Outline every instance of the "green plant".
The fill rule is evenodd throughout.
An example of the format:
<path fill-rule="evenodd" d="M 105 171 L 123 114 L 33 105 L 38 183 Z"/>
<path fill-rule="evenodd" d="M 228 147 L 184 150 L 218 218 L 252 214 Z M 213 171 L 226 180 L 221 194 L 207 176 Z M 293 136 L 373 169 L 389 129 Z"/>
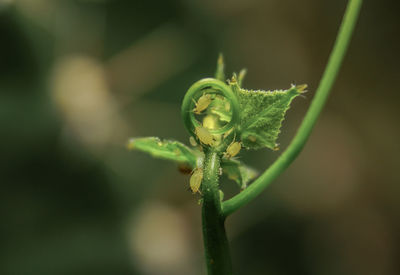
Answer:
<path fill-rule="evenodd" d="M 232 270 L 228 244 L 224 224 L 226 218 L 237 210 L 251 201 L 258 195 L 289 166 L 301 151 L 309 136 L 326 101 L 339 69 L 351 37 L 358 15 L 363 0 L 349 0 L 335 44 L 324 73 L 310 107 L 297 133 L 290 144 L 272 165 L 247 187 L 248 183 L 257 176 L 255 170 L 232 158 L 239 153 L 241 148 L 252 149 L 268 148 L 274 150 L 278 149 L 276 142 L 284 116 L 293 99 L 304 92 L 308 85 L 292 85 L 288 90 L 268 91 L 260 91 L 246 90 L 241 87 L 246 71 L 243 70 L 225 83 L 224 63 L 221 55 L 218 60 L 215 78 L 202 79 L 191 86 L 184 97 L 181 112 L 185 126 L 191 136 L 192 148 L 176 141 L 162 140 L 154 137 L 144 138 L 134 138 L 129 141 L 128 148 L 147 152 L 156 157 L 175 161 L 193 171 L 190 183 L 192 191 L 201 193 L 203 231 L 206 261 L 209 274 L 231 274 Z M 230 199 L 224 201 L 222 192 L 219 187 L 219 176 L 223 173 L 237 183 L 242 191 Z"/>

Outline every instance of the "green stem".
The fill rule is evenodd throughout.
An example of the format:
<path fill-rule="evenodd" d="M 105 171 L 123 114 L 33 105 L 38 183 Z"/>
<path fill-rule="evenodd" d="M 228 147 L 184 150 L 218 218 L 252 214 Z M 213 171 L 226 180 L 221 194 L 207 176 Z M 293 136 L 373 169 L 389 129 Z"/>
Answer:
<path fill-rule="evenodd" d="M 323 108 L 336 77 L 349 44 L 362 2 L 362 0 L 349 0 L 344 17 L 341 24 L 333 50 L 331 54 L 326 68 L 310 107 L 296 135 L 289 146 L 273 164 L 252 184 L 246 189 L 240 193 L 222 204 L 223 213 L 226 217 L 231 214 L 254 199 L 258 195 L 276 178 L 291 164 L 298 155 L 304 146 Z"/>
<path fill-rule="evenodd" d="M 224 226 L 225 218 L 222 213 L 219 191 L 218 178 L 220 163 L 220 157 L 217 152 L 212 149 L 208 149 L 205 153 L 204 171 L 202 185 L 203 202 L 202 209 L 202 223 L 205 252 L 208 274 L 211 275 L 213 274 L 218 275 L 232 274 L 232 268 L 229 249 L 229 246 Z"/>

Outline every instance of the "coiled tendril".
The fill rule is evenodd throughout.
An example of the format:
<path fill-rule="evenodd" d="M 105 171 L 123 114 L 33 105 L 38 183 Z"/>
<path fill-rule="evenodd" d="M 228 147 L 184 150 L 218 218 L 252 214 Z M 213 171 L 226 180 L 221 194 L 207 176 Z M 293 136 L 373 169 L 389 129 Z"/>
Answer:
<path fill-rule="evenodd" d="M 231 111 L 231 118 L 229 122 L 222 126 L 218 128 L 214 129 L 208 129 L 211 134 L 223 134 L 229 131 L 236 125 L 239 123 L 239 103 L 236 96 L 232 90 L 228 85 L 221 81 L 213 78 L 205 78 L 194 83 L 189 89 L 185 95 L 182 105 L 181 109 L 181 113 L 186 129 L 195 139 L 196 137 L 195 131 L 196 127 L 202 126 L 202 123 L 196 119 L 194 111 L 193 111 L 199 98 L 204 94 L 213 94 L 220 95 L 227 99 L 230 105 Z"/>

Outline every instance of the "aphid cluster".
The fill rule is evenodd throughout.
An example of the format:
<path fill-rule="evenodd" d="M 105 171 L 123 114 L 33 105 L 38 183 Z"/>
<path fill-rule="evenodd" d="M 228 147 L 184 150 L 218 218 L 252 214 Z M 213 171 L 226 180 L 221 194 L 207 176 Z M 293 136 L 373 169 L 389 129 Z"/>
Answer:
<path fill-rule="evenodd" d="M 229 112 L 231 108 L 230 102 L 224 97 L 219 95 L 203 93 L 203 95 L 196 101 L 193 99 L 195 106 L 192 112 L 197 115 L 201 115 L 205 113 L 204 111 L 211 106 L 212 108 L 202 117 L 201 122 L 199 120 L 199 125 L 195 127 L 194 132 L 195 136 L 190 137 L 190 144 L 193 146 L 203 145 L 210 146 L 218 146 L 221 140 L 225 139 L 234 132 L 233 128 L 229 130 L 222 135 L 212 134 L 210 130 L 221 126 L 221 122 L 229 121 Z M 193 194 L 200 193 L 201 195 L 200 189 L 203 178 L 203 168 L 198 166 L 191 171 L 190 184 L 190 189 Z M 239 141 L 235 141 L 235 137 L 233 140 L 227 147 L 223 155 L 226 158 L 231 158 L 236 156 L 240 151 L 243 144 Z M 222 175 L 222 168 L 220 172 Z"/>

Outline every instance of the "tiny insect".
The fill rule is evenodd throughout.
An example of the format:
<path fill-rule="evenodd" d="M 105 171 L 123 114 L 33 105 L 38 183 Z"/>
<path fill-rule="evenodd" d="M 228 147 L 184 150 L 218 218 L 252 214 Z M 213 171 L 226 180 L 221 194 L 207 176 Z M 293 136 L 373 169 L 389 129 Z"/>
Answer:
<path fill-rule="evenodd" d="M 235 156 L 240 152 L 241 148 L 241 142 L 232 142 L 227 148 L 226 153 L 225 151 L 225 156 L 226 158 L 230 158 Z"/>
<path fill-rule="evenodd" d="M 190 187 L 193 193 L 194 194 L 198 192 L 200 193 L 200 188 L 203 177 L 203 169 L 201 168 L 196 168 L 193 172 L 191 177 L 190 180 Z"/>
<path fill-rule="evenodd" d="M 190 136 L 189 140 L 190 144 L 194 147 L 197 146 L 197 143 L 195 139 L 191 136 Z"/>
<path fill-rule="evenodd" d="M 307 90 L 308 85 L 306 84 L 302 84 L 300 85 L 296 85 L 295 88 L 300 92 L 305 92 L 306 88 Z"/>
<path fill-rule="evenodd" d="M 217 126 L 217 124 L 215 116 L 211 115 L 208 115 L 204 117 L 203 122 L 203 124 L 202 122 L 204 128 L 209 129 L 215 129 Z"/>
<path fill-rule="evenodd" d="M 198 138 L 199 138 L 200 142 L 206 145 L 213 145 L 215 140 L 214 139 L 213 135 L 204 127 L 200 126 L 197 126 L 195 129 L 195 133 Z"/>
<path fill-rule="evenodd" d="M 212 101 L 212 95 L 210 94 L 204 94 L 197 100 L 199 101 L 195 102 L 195 107 L 193 110 L 194 113 L 197 114 L 201 114 L 201 112 L 205 110 L 209 106 Z"/>
<path fill-rule="evenodd" d="M 251 142 L 256 142 L 257 140 L 255 136 L 249 135 L 248 138 Z"/>

